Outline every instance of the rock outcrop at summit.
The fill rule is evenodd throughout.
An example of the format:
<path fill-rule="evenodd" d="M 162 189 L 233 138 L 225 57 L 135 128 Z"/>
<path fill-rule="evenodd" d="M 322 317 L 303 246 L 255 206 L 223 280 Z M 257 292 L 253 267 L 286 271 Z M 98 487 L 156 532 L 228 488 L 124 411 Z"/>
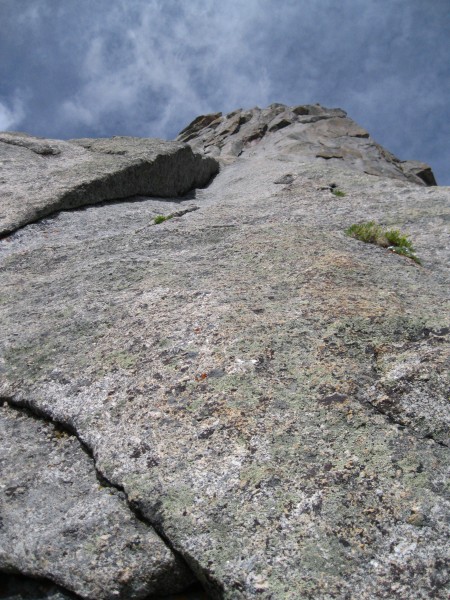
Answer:
<path fill-rule="evenodd" d="M 29 590 L 35 576 L 41 598 L 156 598 L 190 587 L 194 579 L 206 590 L 190 597 L 228 600 L 447 599 L 450 590 L 448 517 L 450 312 L 448 291 L 450 286 L 450 188 L 435 187 L 425 165 L 396 160 L 338 108 L 272 106 L 267 109 L 201 116 L 183 131 L 177 143 L 133 141 L 133 146 L 185 153 L 206 177 L 191 172 L 190 184 L 175 187 L 177 194 L 221 169 L 208 186 L 181 197 L 151 197 L 125 176 L 127 198 L 82 195 L 79 185 L 91 160 L 118 160 L 106 177 L 122 181 L 122 154 L 104 154 L 111 143 L 126 156 L 129 138 L 72 143 L 23 137 L 29 148 L 2 142 L 4 186 L 32 186 L 22 162 L 38 148 L 40 160 L 58 160 L 52 151 L 75 152 L 74 168 L 52 171 L 39 211 L 52 217 L 32 222 L 0 240 L 0 401 L 0 461 L 0 569 L 11 590 Z M 366 244 L 344 234 L 349 225 L 371 220 L 409 235 L 422 264 L 373 244 Z M 70 179 L 83 207 L 65 211 L 57 200 Z M 10 197 L 2 198 L 2 214 L 22 214 Z"/>
<path fill-rule="evenodd" d="M 239 156 L 257 155 L 261 153 L 267 156 L 278 156 L 301 155 L 303 160 L 315 161 L 319 159 L 339 168 L 348 167 L 370 174 L 406 179 L 418 184 L 437 185 L 430 166 L 416 161 L 401 161 L 374 141 L 368 132 L 348 117 L 346 112 L 341 109 L 330 109 L 317 105 L 302 105 L 290 107 L 275 102 L 266 109 L 237 110 L 224 116 L 218 113 L 198 117 L 180 133 L 177 139 L 188 143 L 196 150 L 208 156 L 220 157 L 223 161 L 228 162 Z"/>

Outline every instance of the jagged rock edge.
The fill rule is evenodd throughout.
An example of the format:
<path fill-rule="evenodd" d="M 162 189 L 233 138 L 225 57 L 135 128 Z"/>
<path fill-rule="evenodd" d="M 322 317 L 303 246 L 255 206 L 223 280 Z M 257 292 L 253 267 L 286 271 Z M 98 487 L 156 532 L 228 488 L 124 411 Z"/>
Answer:
<path fill-rule="evenodd" d="M 244 147 L 254 140 L 261 141 L 267 133 L 273 133 L 283 128 L 294 124 L 299 117 L 308 117 L 307 123 L 313 123 L 334 118 L 349 119 L 347 112 L 339 108 L 333 108 L 329 109 L 318 104 L 314 105 L 300 105 L 291 107 L 278 103 L 274 103 L 267 107 L 277 110 L 277 116 L 272 121 L 272 127 L 266 124 L 259 128 L 252 134 L 242 140 Z M 206 132 L 211 128 L 215 129 L 227 120 L 240 114 L 238 122 L 231 125 L 235 129 L 223 131 L 220 135 L 226 140 L 240 131 L 241 125 L 245 124 L 249 119 L 248 113 L 257 110 L 261 112 L 266 109 L 255 108 L 246 111 L 241 108 L 224 115 L 220 112 L 198 116 L 182 130 L 179 133 L 175 139 L 188 144 Z M 374 145 L 385 159 L 392 164 L 398 173 L 410 181 L 419 185 L 436 186 L 437 182 L 430 166 L 419 161 L 403 160 L 398 159 L 395 155 L 388 151 L 379 143 L 372 139 Z M 294 121 L 284 120 L 277 122 L 283 109 L 288 110 L 295 114 Z M 346 133 L 344 137 L 371 138 L 370 133 L 366 133 L 354 135 Z M 221 149 L 223 145 L 223 140 L 218 140 L 216 144 L 212 141 L 205 144 L 203 150 L 207 147 L 215 145 Z M 325 159 L 334 158 L 342 160 L 343 156 L 321 156 L 320 151 L 315 157 Z M 369 175 L 375 174 L 365 170 L 363 172 Z M 240 150 L 236 156 L 240 156 L 244 150 Z M 323 115 L 319 111 L 329 111 Z"/>
<path fill-rule="evenodd" d="M 90 459 L 92 463 L 96 477 L 102 487 L 108 487 L 116 490 L 124 495 L 124 501 L 136 519 L 145 525 L 152 528 L 164 544 L 186 567 L 194 576 L 196 581 L 202 585 L 206 582 L 199 577 L 199 573 L 193 568 L 193 562 L 198 568 L 198 563 L 192 557 L 188 557 L 174 546 L 171 541 L 162 530 L 157 521 L 153 522 L 146 516 L 143 513 L 136 502 L 130 501 L 127 493 L 121 485 L 111 481 L 98 469 L 93 451 L 80 435 L 76 429 L 70 422 L 54 418 L 45 411 L 32 405 L 25 400 L 16 400 L 10 397 L 0 397 L 0 406 L 6 403 L 11 408 L 32 418 L 41 420 L 54 426 L 71 436 L 77 439 L 82 449 Z M 73 595 L 75 599 L 82 598 L 74 592 L 66 588 L 59 583 L 49 578 L 36 577 L 19 571 L 2 571 L 0 567 L 0 574 L 3 572 L 7 574 L 22 575 L 38 581 L 48 581 L 62 589 L 63 591 Z M 222 589 L 220 582 L 208 582 L 216 587 L 218 586 Z M 201 573 L 202 576 L 206 578 L 207 574 Z"/>
<path fill-rule="evenodd" d="M 113 197 L 105 196 L 78 204 L 71 205 L 77 195 L 91 193 L 90 188 L 99 185 L 107 187 L 110 179 L 114 177 L 117 173 L 109 174 L 106 178 L 100 178 L 87 184 L 82 183 L 73 190 L 63 195 L 55 205 L 37 209 L 35 217 L 22 224 L 5 231 L 0 231 L 0 241 L 21 230 L 30 225 L 38 223 L 44 219 L 53 217 L 61 212 L 81 210 L 90 207 L 107 202 L 126 202 L 137 196 L 141 196 L 151 198 L 161 198 L 169 200 L 173 198 L 177 198 L 182 199 L 197 189 L 203 189 L 208 187 L 219 172 L 221 167 L 217 164 L 215 169 L 212 170 L 209 178 L 203 183 L 194 182 L 192 186 L 181 191 L 179 195 L 163 196 L 159 194 L 141 193 L 138 189 L 135 194 L 123 196 L 123 195 Z M 205 160 L 189 148 L 195 160 Z M 137 165 L 130 165 L 124 169 L 121 173 L 135 169 Z M 165 157 L 158 156 L 155 160 L 152 166 L 158 167 L 158 160 Z M 206 160 L 212 160 L 208 156 Z"/>

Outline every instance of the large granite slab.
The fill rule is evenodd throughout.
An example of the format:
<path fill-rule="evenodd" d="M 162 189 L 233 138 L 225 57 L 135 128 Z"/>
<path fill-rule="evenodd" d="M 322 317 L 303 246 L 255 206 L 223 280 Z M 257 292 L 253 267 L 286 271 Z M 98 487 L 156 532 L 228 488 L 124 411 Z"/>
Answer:
<path fill-rule="evenodd" d="M 71 209 L 99 202 L 138 195 L 169 197 L 184 195 L 192 188 L 205 185 L 218 170 L 216 161 L 193 153 L 185 144 L 145 138 L 119 137 L 99 139 L 85 139 L 66 141 L 37 138 L 26 134 L 5 132 L 0 134 L 0 237 L 37 220 L 61 210 Z"/>
<path fill-rule="evenodd" d="M 0 242 L 1 287 L 0 292 L 0 394 L 19 409 L 26 406 L 75 431 L 94 457 L 96 469 L 110 484 L 123 489 L 127 499 L 185 560 L 212 598 L 281 600 L 302 598 L 417 599 L 447 598 L 449 592 L 448 555 L 449 321 L 450 189 L 417 184 L 397 173 L 373 176 L 347 164 L 303 155 L 302 145 L 277 152 L 273 138 L 289 130 L 278 123 L 264 140 L 228 160 L 210 185 L 184 201 L 155 199 L 99 205 L 65 213 L 24 228 Z M 349 238 L 343 233 L 350 224 L 371 219 L 410 234 L 423 266 L 385 249 Z M 195 210 L 154 225 L 155 214 L 182 214 L 184 207 Z M 299 107 L 296 114 L 320 125 L 322 114 L 303 114 Z M 190 143 L 200 134 L 208 119 L 199 121 Z"/>

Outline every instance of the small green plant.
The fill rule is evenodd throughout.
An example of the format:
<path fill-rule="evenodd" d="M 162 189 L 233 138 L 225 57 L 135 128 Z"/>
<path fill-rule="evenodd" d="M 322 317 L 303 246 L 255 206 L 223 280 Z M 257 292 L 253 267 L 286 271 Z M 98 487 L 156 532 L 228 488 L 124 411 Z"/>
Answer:
<path fill-rule="evenodd" d="M 346 195 L 347 194 L 343 191 L 336 188 L 331 190 L 333 195 L 337 197 L 345 197 Z"/>
<path fill-rule="evenodd" d="M 370 221 L 365 223 L 351 225 L 345 232 L 349 236 L 364 242 L 369 243 L 379 244 L 379 242 L 382 237 L 382 228 L 373 221 Z"/>
<path fill-rule="evenodd" d="M 163 215 L 159 215 L 154 218 L 154 224 L 160 224 L 172 218 L 175 215 L 169 215 L 165 216 Z"/>
<path fill-rule="evenodd" d="M 420 265 L 421 263 L 420 259 L 415 254 L 415 250 L 411 241 L 408 236 L 403 234 L 398 230 L 394 229 L 390 230 L 385 229 L 380 225 L 372 221 L 352 225 L 344 232 L 349 236 L 364 242 L 378 245 L 398 254 L 408 257 Z"/>

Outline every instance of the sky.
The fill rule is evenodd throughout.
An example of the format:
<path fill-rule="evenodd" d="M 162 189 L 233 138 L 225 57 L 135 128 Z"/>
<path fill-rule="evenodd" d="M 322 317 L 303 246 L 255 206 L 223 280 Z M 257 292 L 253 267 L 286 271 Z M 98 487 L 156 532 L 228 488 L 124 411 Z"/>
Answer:
<path fill-rule="evenodd" d="M 450 185 L 450 0 L 0 0 L 0 130 L 25 131 L 35 135 L 62 139 L 126 135 L 171 139 L 198 114 L 269 105 L 275 101 L 290 105 L 319 103 L 327 107 L 342 107 L 380 143 L 403 160 L 412 159 L 430 163 L 440 185 Z"/>

